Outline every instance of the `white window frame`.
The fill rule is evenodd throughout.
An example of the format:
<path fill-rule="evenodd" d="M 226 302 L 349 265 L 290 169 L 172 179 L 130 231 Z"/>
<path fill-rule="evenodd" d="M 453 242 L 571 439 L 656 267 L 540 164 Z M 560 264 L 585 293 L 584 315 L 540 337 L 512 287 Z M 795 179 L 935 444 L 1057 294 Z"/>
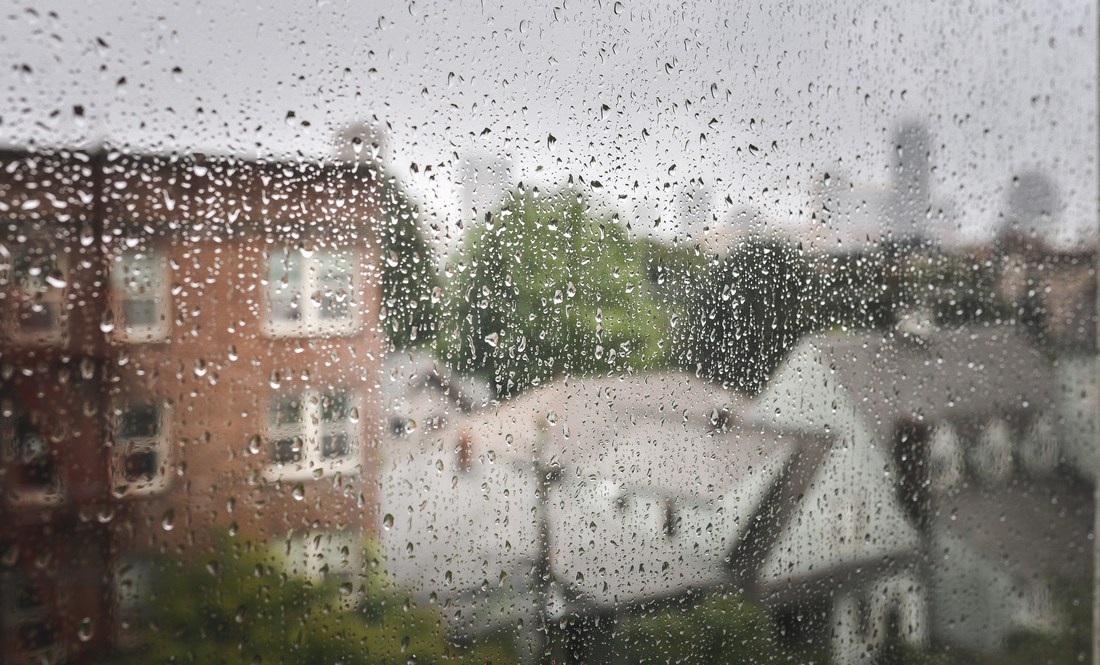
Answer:
<path fill-rule="evenodd" d="M 16 486 L 10 476 L 6 480 L 7 489 L 6 493 L 9 503 L 21 506 L 55 506 L 63 503 L 66 496 L 64 482 L 59 469 L 55 465 L 53 482 L 48 486 Z M 21 446 L 18 440 L 17 423 L 20 418 L 28 417 L 18 406 L 9 417 L 0 417 L 0 458 L 5 466 L 17 465 L 25 461 L 18 459 L 21 455 Z M 37 437 L 42 438 L 43 456 L 49 456 L 51 445 L 40 432 Z"/>
<path fill-rule="evenodd" d="M 4 327 L 9 339 L 24 344 L 48 345 L 62 343 L 66 337 L 67 312 L 65 306 L 68 291 L 69 273 L 69 258 L 62 248 L 54 247 L 51 239 L 38 235 L 16 246 L 10 256 L 0 257 L 0 281 L 4 286 L 8 302 L 5 308 Z M 32 253 L 52 257 L 52 269 L 60 275 L 66 286 L 53 286 L 47 280 L 47 274 L 34 275 L 31 283 L 21 283 L 17 268 L 22 260 Z M 49 326 L 41 330 L 28 329 L 22 315 L 39 307 L 51 312 L 52 320 Z"/>
<path fill-rule="evenodd" d="M 166 489 L 170 483 L 172 465 L 170 440 L 171 408 L 161 400 L 132 398 L 119 403 L 115 409 L 112 420 L 112 429 L 114 436 L 114 448 L 111 465 L 112 490 L 124 496 L 140 496 L 158 493 Z M 137 436 L 124 434 L 124 419 L 129 412 L 137 406 L 152 405 L 157 409 L 157 430 L 155 434 Z M 126 477 L 126 461 L 134 452 L 151 451 L 156 455 L 157 467 L 152 477 L 146 480 L 132 481 Z"/>
<path fill-rule="evenodd" d="M 114 337 L 120 341 L 135 343 L 164 341 L 168 335 L 171 323 L 169 318 L 170 306 L 169 277 L 165 256 L 157 249 L 145 250 L 130 249 L 116 256 L 111 269 L 111 281 L 115 322 Z M 127 305 L 131 302 L 152 302 L 154 322 L 135 324 L 126 319 Z M 138 261 L 151 263 L 144 271 L 134 275 L 134 264 Z"/>
<path fill-rule="evenodd" d="M 349 335 L 358 331 L 362 325 L 358 299 L 361 259 L 359 251 L 350 247 L 313 250 L 281 249 L 270 251 L 266 259 L 267 291 L 267 310 L 264 318 L 265 332 L 272 337 L 300 337 Z M 346 266 L 346 275 L 340 274 L 339 279 L 347 282 L 345 294 L 326 289 L 326 267 L 336 264 Z M 323 309 L 318 300 L 337 303 L 346 309 L 346 315 L 338 318 L 326 318 Z M 281 317 L 280 310 L 295 311 L 299 319 Z M 300 283 L 290 283 L 295 270 Z"/>
<path fill-rule="evenodd" d="M 358 408 L 358 396 L 352 390 L 342 387 L 336 387 L 325 390 L 308 389 L 275 393 L 269 403 L 267 415 L 267 434 L 265 455 L 269 461 L 264 475 L 271 480 L 295 481 L 313 478 L 317 470 L 321 471 L 321 476 L 332 473 L 347 473 L 355 469 L 358 462 L 361 436 L 359 423 L 353 422 L 349 415 L 351 411 Z M 299 460 L 294 461 L 279 461 L 274 458 L 278 442 L 299 439 L 301 447 Z M 344 435 L 347 442 L 346 454 L 337 457 L 324 455 L 323 447 L 326 437 Z M 284 423 L 276 422 L 280 404 L 287 400 L 298 401 L 299 415 L 297 422 Z M 345 413 L 335 420 L 323 418 L 325 406 L 337 395 L 342 395 L 346 398 Z"/>

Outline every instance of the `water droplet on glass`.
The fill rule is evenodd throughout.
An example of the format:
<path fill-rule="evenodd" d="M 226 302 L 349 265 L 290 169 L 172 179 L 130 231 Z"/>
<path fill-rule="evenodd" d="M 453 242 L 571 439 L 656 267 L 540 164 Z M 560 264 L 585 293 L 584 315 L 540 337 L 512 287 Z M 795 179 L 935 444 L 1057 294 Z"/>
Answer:
<path fill-rule="evenodd" d="M 81 619 L 78 629 L 78 637 L 81 642 L 87 642 L 91 640 L 94 634 L 93 623 L 92 619 L 89 617 L 85 617 Z"/>

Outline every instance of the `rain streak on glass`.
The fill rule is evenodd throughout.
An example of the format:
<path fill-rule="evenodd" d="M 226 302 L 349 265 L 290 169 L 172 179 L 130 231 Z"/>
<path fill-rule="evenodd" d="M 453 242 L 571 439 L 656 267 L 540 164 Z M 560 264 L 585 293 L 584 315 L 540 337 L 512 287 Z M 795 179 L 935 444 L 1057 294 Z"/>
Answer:
<path fill-rule="evenodd" d="M 277 3 L 262 10 L 205 0 L 90 7 L 53 0 L 14 3 L 3 13 L 0 154 L 0 658 L 2 663 L 936 663 L 1097 663 L 1095 494 L 1100 458 L 1098 335 L 1098 16 L 1095 2 L 1060 0 L 1045 5 L 868 3 L 737 6 L 640 0 L 549 3 Z"/>

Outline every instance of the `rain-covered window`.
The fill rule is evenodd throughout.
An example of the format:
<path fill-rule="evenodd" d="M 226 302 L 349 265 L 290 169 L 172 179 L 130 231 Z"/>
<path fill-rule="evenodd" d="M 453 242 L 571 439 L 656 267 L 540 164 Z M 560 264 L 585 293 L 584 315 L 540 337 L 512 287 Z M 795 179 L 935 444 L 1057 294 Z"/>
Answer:
<path fill-rule="evenodd" d="M 963 665 L 1100 662 L 1096 485 L 1100 475 L 1098 10 L 1089 0 L 1036 3 L 664 3 L 654 0 L 463 3 L 279 2 L 257 7 L 203 0 L 111 6 L 54 1 L 13 3 L 2 13 L 0 109 L 0 663 L 567 664 L 765 663 Z"/>

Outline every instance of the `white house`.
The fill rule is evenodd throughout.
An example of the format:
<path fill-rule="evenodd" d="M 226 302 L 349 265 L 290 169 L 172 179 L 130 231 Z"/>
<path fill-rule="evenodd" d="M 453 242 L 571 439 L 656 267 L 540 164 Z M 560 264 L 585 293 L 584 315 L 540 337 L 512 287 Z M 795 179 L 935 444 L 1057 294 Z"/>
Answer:
<path fill-rule="evenodd" d="M 1061 473 L 1059 443 L 1054 436 L 1053 380 L 1049 363 L 1011 328 L 994 326 L 948 330 L 830 333 L 808 337 L 790 354 L 750 413 L 752 419 L 776 426 L 831 434 L 837 441 L 763 568 L 761 582 L 773 603 L 813 603 L 813 595 L 827 599 L 833 655 L 836 662 L 850 662 L 895 636 L 919 644 L 935 641 L 979 649 L 994 649 L 1011 629 L 1048 626 L 1053 614 L 1045 590 L 1049 581 L 1025 549 L 1004 548 L 1000 557 L 991 557 L 982 536 L 997 530 L 960 528 L 961 515 L 979 506 L 978 498 L 997 504 L 1013 497 L 1024 505 L 1038 504 L 1050 497 L 1039 492 L 1018 496 L 1020 487 L 1053 486 L 1077 507 L 1046 525 L 1064 539 L 1085 538 L 1079 523 L 1092 513 L 1089 501 L 1071 501 L 1089 493 Z"/>
<path fill-rule="evenodd" d="M 701 591 L 751 588 L 763 559 L 828 447 L 828 437 L 741 424 L 736 416 L 745 408 L 735 395 L 685 373 L 667 373 L 617 377 L 561 380 L 520 397 L 476 411 L 443 432 L 436 445 L 394 454 L 383 470 L 383 551 L 397 580 L 446 607 L 452 631 L 459 634 L 567 617 L 613 617 L 650 603 Z"/>

